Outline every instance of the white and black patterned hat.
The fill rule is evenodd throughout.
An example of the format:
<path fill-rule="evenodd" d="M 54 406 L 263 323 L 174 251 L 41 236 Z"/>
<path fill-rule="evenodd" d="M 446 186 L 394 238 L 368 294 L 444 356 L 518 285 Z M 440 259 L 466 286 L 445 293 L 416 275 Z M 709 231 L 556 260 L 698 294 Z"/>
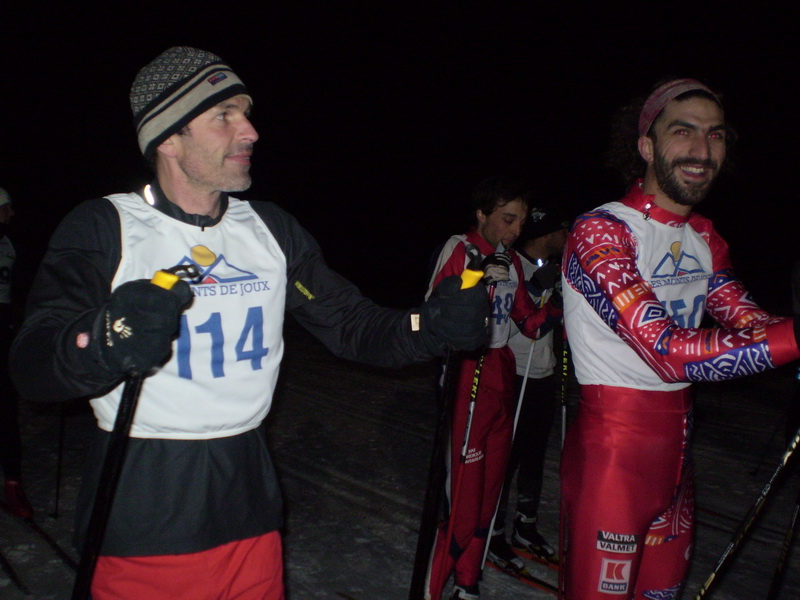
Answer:
<path fill-rule="evenodd" d="M 165 51 L 149 64 L 140 70 L 131 88 L 130 101 L 140 149 L 145 156 L 150 156 L 162 142 L 175 133 L 204 111 L 224 100 L 239 95 L 245 95 L 252 101 L 242 81 L 221 58 L 210 52 L 190 47 L 174 47 Z"/>

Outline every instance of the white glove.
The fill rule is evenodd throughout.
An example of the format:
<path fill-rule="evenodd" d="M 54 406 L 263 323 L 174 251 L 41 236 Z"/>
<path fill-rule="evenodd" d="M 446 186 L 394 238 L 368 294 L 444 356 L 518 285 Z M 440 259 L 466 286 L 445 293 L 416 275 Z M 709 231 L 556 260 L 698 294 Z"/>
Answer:
<path fill-rule="evenodd" d="M 488 285 L 492 285 L 501 282 L 509 281 L 510 277 L 509 273 L 509 269 L 513 262 L 507 252 L 499 252 L 488 256 L 484 259 L 481 265 L 481 269 L 484 273 L 483 281 Z"/>

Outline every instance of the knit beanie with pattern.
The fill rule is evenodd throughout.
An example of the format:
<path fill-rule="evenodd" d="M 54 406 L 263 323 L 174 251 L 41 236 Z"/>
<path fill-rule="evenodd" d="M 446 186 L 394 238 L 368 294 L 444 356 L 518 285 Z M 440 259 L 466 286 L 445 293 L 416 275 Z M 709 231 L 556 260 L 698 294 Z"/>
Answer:
<path fill-rule="evenodd" d="M 149 64 L 140 70 L 131 88 L 130 101 L 140 150 L 148 158 L 161 143 L 182 128 L 197 116 L 219 103 L 234 96 L 245 95 L 253 103 L 242 81 L 220 57 L 208 51 L 183 46 L 168 49 Z"/>

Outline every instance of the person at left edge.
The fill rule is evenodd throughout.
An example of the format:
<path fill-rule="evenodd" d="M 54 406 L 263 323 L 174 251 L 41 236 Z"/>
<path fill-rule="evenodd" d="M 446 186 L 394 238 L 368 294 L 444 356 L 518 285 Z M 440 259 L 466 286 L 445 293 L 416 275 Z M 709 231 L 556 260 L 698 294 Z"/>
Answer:
<path fill-rule="evenodd" d="M 443 281 L 434 296 L 417 310 L 401 311 L 379 307 L 361 295 L 355 286 L 328 268 L 314 239 L 288 214 L 273 203 L 243 201 L 227 194 L 250 188 L 250 160 L 258 134 L 249 119 L 252 100 L 240 78 L 214 53 L 190 47 L 173 47 L 138 72 L 129 95 L 140 149 L 155 171 L 153 182 L 136 192 L 115 194 L 78 205 L 61 223 L 52 238 L 30 293 L 26 317 L 12 350 L 12 374 L 26 398 L 55 401 L 88 395 L 99 426 L 76 509 L 76 545 L 82 545 L 102 460 L 120 400 L 123 377 L 128 371 L 150 372 L 142 390 L 123 469 L 92 585 L 94 600 L 113 598 L 196 598 L 283 599 L 281 540 L 282 502 L 274 469 L 259 426 L 269 410 L 283 350 L 282 329 L 285 309 L 338 356 L 379 365 L 398 366 L 443 354 L 448 346 L 473 350 L 485 342 L 488 296 L 482 284 L 462 291 L 458 276 Z M 203 276 L 190 287 L 182 281 L 170 292 L 148 282 L 154 271 L 177 264 L 194 264 Z"/>
<path fill-rule="evenodd" d="M 800 363 L 798 363 L 795 378 L 795 384 L 792 398 L 788 401 L 786 411 L 785 433 L 786 443 L 790 443 L 800 427 Z M 792 308 L 795 315 L 800 317 L 800 260 L 793 265 L 790 278 Z"/>
<path fill-rule="evenodd" d="M 17 309 L 20 305 L 16 300 L 19 296 L 14 273 L 17 254 L 9 236 L 11 221 L 15 214 L 10 195 L 5 189 L 0 188 L 0 463 L 4 477 L 4 498 L 7 509 L 13 514 L 24 519 L 33 518 L 33 511 L 25 493 L 22 482 L 22 450 L 19 427 L 18 398 L 8 376 L 8 354 L 13 335 L 14 327 L 18 324 Z"/>

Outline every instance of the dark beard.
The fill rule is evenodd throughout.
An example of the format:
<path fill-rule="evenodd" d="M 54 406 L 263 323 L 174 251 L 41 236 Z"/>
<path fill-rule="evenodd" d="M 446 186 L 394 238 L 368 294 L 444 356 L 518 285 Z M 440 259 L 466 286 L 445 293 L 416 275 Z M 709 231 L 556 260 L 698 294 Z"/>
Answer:
<path fill-rule="evenodd" d="M 0 238 L 2 238 L 6 236 L 8 232 L 9 228 L 8 224 L 4 223 L 0 223 Z"/>
<path fill-rule="evenodd" d="M 657 184 L 664 194 L 679 205 L 688 206 L 694 206 L 703 200 L 707 195 L 718 171 L 718 166 L 716 162 L 710 159 L 700 161 L 689 158 L 678 158 L 669 165 L 661 153 L 656 153 L 654 161 L 654 171 Z M 675 174 L 675 168 L 682 165 L 690 165 L 711 168 L 715 175 L 709 180 L 699 184 L 684 184 L 679 182 Z"/>

